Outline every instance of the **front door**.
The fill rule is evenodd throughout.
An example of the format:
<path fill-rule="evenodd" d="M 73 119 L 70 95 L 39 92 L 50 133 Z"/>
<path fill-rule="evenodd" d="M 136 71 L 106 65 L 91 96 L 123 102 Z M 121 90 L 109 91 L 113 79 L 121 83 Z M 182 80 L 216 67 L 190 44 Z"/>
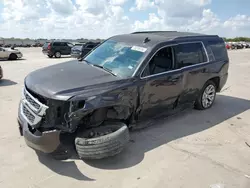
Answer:
<path fill-rule="evenodd" d="M 141 87 L 139 95 L 140 95 L 140 106 L 138 110 L 140 120 L 149 118 L 173 108 L 175 102 L 178 98 L 182 91 L 183 85 L 183 75 L 181 69 L 175 71 L 174 62 L 174 55 L 172 47 L 166 47 L 161 49 L 155 54 L 146 67 L 142 75 L 141 82 Z"/>

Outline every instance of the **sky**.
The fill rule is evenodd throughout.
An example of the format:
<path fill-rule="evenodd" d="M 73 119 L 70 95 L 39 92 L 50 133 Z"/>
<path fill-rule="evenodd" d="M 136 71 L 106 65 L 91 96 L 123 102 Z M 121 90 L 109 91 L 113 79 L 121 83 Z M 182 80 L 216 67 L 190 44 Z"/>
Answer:
<path fill-rule="evenodd" d="M 250 37 L 250 0 L 0 0 L 0 37 L 33 38 L 47 38 L 52 39 L 73 38 L 71 39 L 84 38 L 93 39 L 100 38 L 104 39 L 114 35 L 128 33 L 136 31 L 165 30 L 186 31 L 210 34 L 217 34 L 223 37 L 232 37 L 243 36 Z"/>

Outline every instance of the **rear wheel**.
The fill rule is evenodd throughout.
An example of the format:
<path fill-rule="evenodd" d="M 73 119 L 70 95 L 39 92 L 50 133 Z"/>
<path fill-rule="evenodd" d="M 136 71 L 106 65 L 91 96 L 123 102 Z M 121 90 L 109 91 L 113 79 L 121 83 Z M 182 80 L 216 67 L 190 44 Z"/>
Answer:
<path fill-rule="evenodd" d="M 78 156 L 82 159 L 100 159 L 115 155 L 121 152 L 122 151 L 129 140 L 129 133 L 128 128 L 124 123 L 120 122 L 111 122 L 102 126 L 95 128 L 79 133 L 77 137 L 75 139 L 75 145 Z"/>
<path fill-rule="evenodd" d="M 195 103 L 195 108 L 200 110 L 204 110 L 210 108 L 213 104 L 216 97 L 216 86 L 214 82 L 212 81 L 208 81 L 204 86 L 200 94 Z"/>
<path fill-rule="evenodd" d="M 17 59 L 17 55 L 13 53 L 11 55 L 10 53 L 9 60 L 16 60 Z"/>
<path fill-rule="evenodd" d="M 61 53 L 60 52 L 56 52 L 55 55 L 56 58 L 60 58 L 61 57 Z"/>
<path fill-rule="evenodd" d="M 52 55 L 48 55 L 49 58 L 52 58 L 54 56 Z"/>

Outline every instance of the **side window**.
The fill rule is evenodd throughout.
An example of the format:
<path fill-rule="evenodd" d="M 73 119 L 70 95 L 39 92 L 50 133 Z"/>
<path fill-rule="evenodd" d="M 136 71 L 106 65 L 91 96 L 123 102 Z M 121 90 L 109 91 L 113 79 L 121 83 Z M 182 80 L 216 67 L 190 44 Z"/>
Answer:
<path fill-rule="evenodd" d="M 196 43 L 191 43 L 179 44 L 176 49 L 176 68 L 180 68 L 188 66 L 197 64 L 202 63 L 207 61 L 207 57 L 203 46 L 202 43 L 198 42 Z"/>
<path fill-rule="evenodd" d="M 208 41 L 208 45 L 211 49 L 214 55 L 215 59 L 216 60 L 220 60 L 227 59 L 227 51 L 225 45 L 223 41 L 219 41 L 213 40 L 215 41 Z"/>
<path fill-rule="evenodd" d="M 55 46 L 63 46 L 61 42 L 56 42 L 52 45 Z"/>
<path fill-rule="evenodd" d="M 142 77 L 153 75 L 161 73 L 166 72 L 173 69 L 173 48 L 171 47 L 165 47 L 158 51 L 152 58 L 145 69 L 142 75 Z"/>

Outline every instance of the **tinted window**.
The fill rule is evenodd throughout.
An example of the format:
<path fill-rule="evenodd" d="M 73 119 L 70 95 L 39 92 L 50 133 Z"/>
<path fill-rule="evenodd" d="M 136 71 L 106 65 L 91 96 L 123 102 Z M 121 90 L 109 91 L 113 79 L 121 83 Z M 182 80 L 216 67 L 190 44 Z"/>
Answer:
<path fill-rule="evenodd" d="M 54 44 L 53 42 L 53 46 L 61 46 L 63 45 L 59 42 L 55 42 Z"/>
<path fill-rule="evenodd" d="M 161 73 L 166 72 L 173 69 L 173 58 L 172 47 L 167 47 L 160 50 L 154 55 L 145 69 L 142 75 L 143 77 L 147 76 Z"/>
<path fill-rule="evenodd" d="M 198 42 L 196 43 L 190 43 L 180 44 L 177 46 L 176 53 L 177 68 L 179 68 L 197 64 L 202 63 L 207 61 L 207 57 L 204 50 L 202 43 Z"/>
<path fill-rule="evenodd" d="M 225 43 L 222 41 L 217 41 L 213 40 L 215 41 L 208 41 L 208 45 L 211 49 L 214 55 L 215 59 L 216 60 L 220 60 L 227 59 L 227 51 L 225 47 Z"/>

